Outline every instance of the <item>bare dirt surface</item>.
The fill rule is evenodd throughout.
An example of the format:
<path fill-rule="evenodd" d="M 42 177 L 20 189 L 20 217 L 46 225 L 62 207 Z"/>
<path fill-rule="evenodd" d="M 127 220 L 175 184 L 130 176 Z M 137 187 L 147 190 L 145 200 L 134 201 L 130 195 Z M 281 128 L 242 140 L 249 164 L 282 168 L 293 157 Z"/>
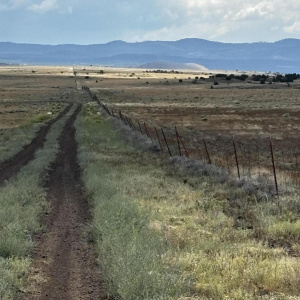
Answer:
<path fill-rule="evenodd" d="M 33 159 L 35 154 L 36 150 L 42 147 L 46 139 L 47 134 L 49 131 L 53 123 L 54 123 L 69 111 L 72 105 L 70 103 L 63 111 L 59 113 L 57 117 L 51 120 L 37 132 L 36 136 L 31 143 L 23 147 L 23 150 L 18 153 L 10 159 L 0 164 L 0 185 L 3 185 L 3 183 L 14 175 L 24 166 Z"/>
<path fill-rule="evenodd" d="M 28 291 L 22 295 L 21 300 L 42 299 L 107 299 L 100 281 L 99 267 L 97 265 L 95 255 L 87 240 L 86 234 L 84 234 L 86 224 L 90 218 L 89 206 L 82 189 L 82 184 L 80 178 L 80 168 L 77 161 L 77 147 L 75 139 L 75 129 L 73 125 L 76 118 L 81 109 L 79 105 L 75 112 L 67 122 L 60 137 L 60 151 L 55 162 L 52 165 L 49 180 L 47 185 L 48 191 L 47 197 L 51 204 L 52 208 L 50 214 L 44 218 L 45 226 L 45 231 L 41 235 L 37 237 L 37 243 L 33 255 L 33 263 L 29 277 L 30 286 Z"/>

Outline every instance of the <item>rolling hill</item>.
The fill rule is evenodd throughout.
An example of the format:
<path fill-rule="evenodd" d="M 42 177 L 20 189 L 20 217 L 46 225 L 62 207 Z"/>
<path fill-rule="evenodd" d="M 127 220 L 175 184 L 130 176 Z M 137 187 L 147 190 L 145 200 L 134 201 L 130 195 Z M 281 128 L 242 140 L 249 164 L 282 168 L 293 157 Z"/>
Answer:
<path fill-rule="evenodd" d="M 286 39 L 271 43 L 264 42 L 250 43 L 224 43 L 216 42 L 200 39 L 183 39 L 176 41 L 147 41 L 143 42 L 129 43 L 122 41 L 113 41 L 105 44 L 83 45 L 74 45 L 70 44 L 58 45 L 22 44 L 7 42 L 0 42 L 0 63 L 25 64 L 73 65 L 76 64 L 95 64 L 124 67 L 134 67 L 155 62 L 160 62 L 176 64 L 198 64 L 204 66 L 209 69 L 214 69 L 267 71 L 287 73 L 300 72 L 300 58 L 298 54 L 300 47 L 300 39 Z"/>

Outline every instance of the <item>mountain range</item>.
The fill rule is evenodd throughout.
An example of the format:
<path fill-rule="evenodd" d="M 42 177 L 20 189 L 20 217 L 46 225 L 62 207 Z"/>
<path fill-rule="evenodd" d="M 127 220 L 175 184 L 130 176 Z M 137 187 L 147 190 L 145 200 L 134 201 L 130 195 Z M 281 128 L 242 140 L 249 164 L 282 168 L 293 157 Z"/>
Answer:
<path fill-rule="evenodd" d="M 74 65 L 79 65 L 94 64 L 107 66 L 126 67 L 136 67 L 149 64 L 156 62 L 162 62 L 175 64 L 198 64 L 204 66 L 209 69 L 232 70 L 249 70 L 266 72 L 268 71 L 286 73 L 300 73 L 300 58 L 299 54 L 300 44 L 300 39 L 286 39 L 271 43 L 267 42 L 245 43 L 224 43 L 192 38 L 194 39 L 184 39 L 176 41 L 147 41 L 143 42 L 129 43 L 122 41 L 113 41 L 105 44 L 79 45 L 70 44 L 54 45 L 26 44 L 6 42 L 0 42 L 0 63 L 19 64 Z"/>

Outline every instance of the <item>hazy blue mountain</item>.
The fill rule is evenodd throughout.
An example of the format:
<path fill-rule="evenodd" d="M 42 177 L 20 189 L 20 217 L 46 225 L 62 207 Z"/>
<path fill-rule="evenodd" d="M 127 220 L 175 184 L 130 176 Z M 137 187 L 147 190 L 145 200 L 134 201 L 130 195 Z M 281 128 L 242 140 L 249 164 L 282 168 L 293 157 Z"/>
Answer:
<path fill-rule="evenodd" d="M 298 53 L 300 46 L 300 39 L 286 39 L 272 43 L 261 42 L 255 43 L 226 43 L 214 42 L 201 39 L 184 39 L 176 41 L 149 41 L 133 43 L 129 43 L 122 41 L 115 41 L 104 44 L 86 45 L 69 45 L 71 44 L 60 45 L 19 44 L 7 42 L 0 42 L 0 63 L 41 64 L 51 64 L 55 65 L 64 64 L 70 65 L 77 64 L 97 64 L 115 66 L 137 66 L 149 63 L 157 62 L 174 63 L 172 64 L 193 63 L 202 65 L 210 69 L 247 70 L 268 71 L 290 73 L 300 73 L 300 57 Z"/>

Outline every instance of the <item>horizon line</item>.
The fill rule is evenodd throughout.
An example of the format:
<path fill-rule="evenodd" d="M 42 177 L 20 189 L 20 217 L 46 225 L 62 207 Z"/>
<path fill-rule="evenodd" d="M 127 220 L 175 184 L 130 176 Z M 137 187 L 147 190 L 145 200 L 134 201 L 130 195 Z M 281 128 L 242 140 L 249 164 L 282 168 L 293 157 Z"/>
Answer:
<path fill-rule="evenodd" d="M 257 44 L 261 43 L 272 44 L 283 41 L 288 40 L 300 40 L 300 39 L 294 38 L 285 38 L 271 42 L 264 41 L 248 42 L 224 42 L 216 41 L 200 38 L 181 38 L 183 39 L 173 40 L 149 40 L 130 42 L 122 40 L 113 40 L 108 42 L 100 43 L 83 44 L 69 43 L 48 44 L 48 43 L 43 44 L 43 43 L 18 42 L 8 41 L 0 41 L 0 43 L 9 43 L 14 44 L 31 45 L 52 46 L 74 45 L 75 46 L 88 46 L 101 45 L 105 45 L 116 42 L 120 42 L 128 44 L 136 44 L 140 43 L 153 42 L 153 43 L 158 42 L 166 43 L 171 42 L 177 42 L 185 40 L 200 40 L 209 42 L 213 43 L 228 44 Z"/>

